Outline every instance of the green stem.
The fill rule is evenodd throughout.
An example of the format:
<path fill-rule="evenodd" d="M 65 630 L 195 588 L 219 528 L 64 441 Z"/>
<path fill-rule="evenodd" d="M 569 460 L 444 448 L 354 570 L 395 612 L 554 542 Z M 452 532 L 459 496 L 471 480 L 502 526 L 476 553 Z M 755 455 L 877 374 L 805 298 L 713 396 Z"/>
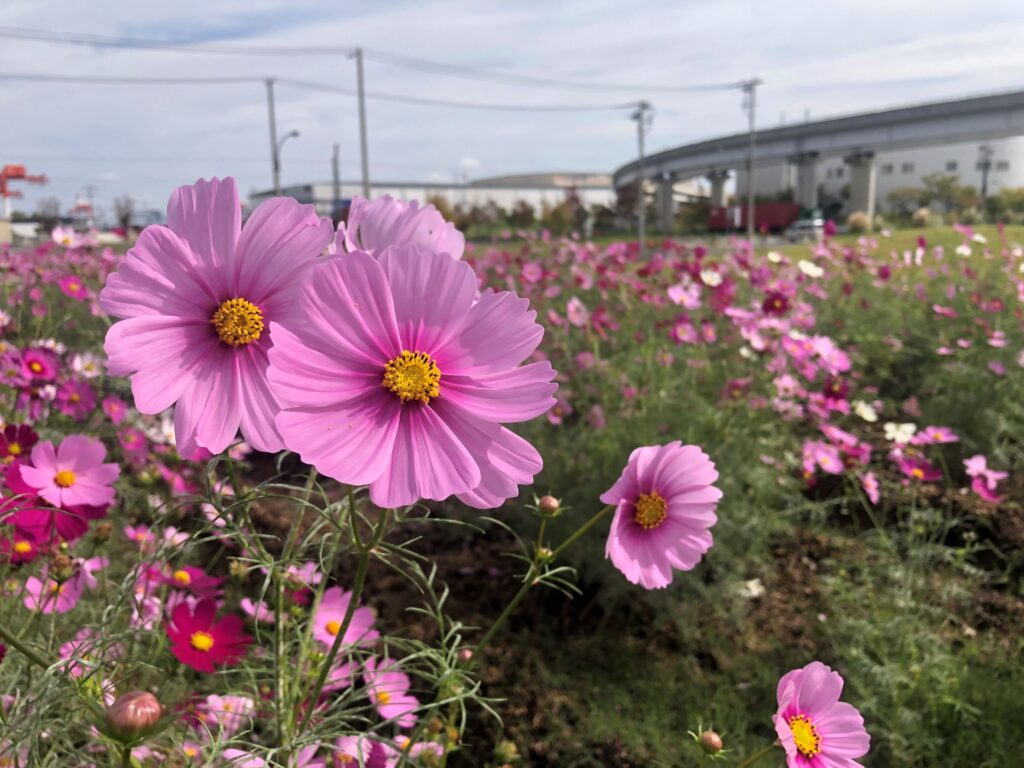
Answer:
<path fill-rule="evenodd" d="M 383 514 L 367 547 L 360 545 L 355 582 L 342 623 L 327 656 L 322 663 L 312 695 L 308 700 L 308 707 L 305 716 L 298 727 L 295 736 L 297 737 L 303 733 L 315 710 L 327 678 L 340 649 L 345 635 L 352 621 L 358 605 L 364 585 L 371 553 L 382 540 L 387 528 L 389 510 L 384 510 Z M 356 518 L 353 514 L 350 518 L 353 535 L 358 539 Z"/>
<path fill-rule="evenodd" d="M 2 624 L 0 624 L 0 637 L 7 643 L 19 651 L 35 664 L 44 669 L 48 669 L 52 662 L 47 661 L 45 657 L 21 641 L 21 640 Z"/>
<path fill-rule="evenodd" d="M 777 746 L 778 742 L 773 742 L 750 756 L 735 768 L 748 768 L 770 752 Z"/>
<path fill-rule="evenodd" d="M 548 556 L 541 561 L 535 552 L 535 559 L 525 577 L 522 586 L 474 649 L 474 656 L 478 658 L 481 651 L 487 646 L 504 623 L 534 585 L 541 572 L 542 563 L 549 563 L 553 561 L 615 507 L 609 504 L 597 512 Z"/>
<path fill-rule="evenodd" d="M 131 768 L 132 764 L 131 757 L 132 747 L 126 745 L 122 747 L 122 763 L 121 761 L 122 768 Z"/>

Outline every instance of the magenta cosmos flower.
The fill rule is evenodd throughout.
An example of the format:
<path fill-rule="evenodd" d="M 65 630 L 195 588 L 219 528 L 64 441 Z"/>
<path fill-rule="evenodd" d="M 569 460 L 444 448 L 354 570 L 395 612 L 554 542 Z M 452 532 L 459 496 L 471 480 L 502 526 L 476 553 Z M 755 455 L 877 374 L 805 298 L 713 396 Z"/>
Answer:
<path fill-rule="evenodd" d="M 215 599 L 204 599 L 197 604 L 194 610 L 185 602 L 179 604 L 172 612 L 171 621 L 166 627 L 166 633 L 171 642 L 171 651 L 180 662 L 200 672 L 213 673 L 215 665 L 232 664 L 245 656 L 252 639 L 242 631 L 244 623 L 242 618 L 231 613 L 215 621 L 217 605 Z"/>
<path fill-rule="evenodd" d="M 526 301 L 509 292 L 486 292 L 477 299 L 476 278 L 470 266 L 449 256 L 408 247 L 386 249 L 377 259 L 359 251 L 319 263 L 303 289 L 303 321 L 289 329 L 273 324 L 274 345 L 270 353 L 269 380 L 284 409 L 276 421 L 287 447 L 322 473 L 348 484 L 369 485 L 372 502 L 383 507 L 399 507 L 424 499 L 442 500 L 454 494 L 471 507 L 493 508 L 517 493 L 517 484 L 530 483 L 543 464 L 534 447 L 501 425 L 505 422 L 521 422 L 543 414 L 554 404 L 554 371 L 548 361 L 519 366 L 537 347 L 544 333 Z"/>
<path fill-rule="evenodd" d="M 777 690 L 778 710 L 773 719 L 776 731 L 786 753 L 788 768 L 852 768 L 860 765 L 856 760 L 868 752 L 870 739 L 859 711 L 852 705 L 839 701 L 844 682 L 841 676 L 823 663 L 815 661 L 803 668 L 791 671 L 780 679 Z"/>
<path fill-rule="evenodd" d="M 675 441 L 664 446 L 647 446 L 634 450 L 622 475 L 611 488 L 600 497 L 602 502 L 616 506 L 605 554 L 630 582 L 648 589 L 665 587 L 672 582 L 674 569 L 691 570 L 712 546 L 713 539 L 709 530 L 716 522 L 715 508 L 723 493 L 712 484 L 719 478 L 714 464 L 699 447 Z"/>
<path fill-rule="evenodd" d="M 464 235 L 451 223 L 447 222 L 431 203 L 421 207 L 416 201 L 404 202 L 385 195 L 370 201 L 360 197 L 353 198 L 347 221 L 339 224 L 335 245 L 338 253 L 360 251 L 375 255 L 390 246 L 415 245 L 432 252 L 445 253 L 456 259 L 461 259 L 465 246 Z"/>
<path fill-rule="evenodd" d="M 178 453 L 189 456 L 200 446 L 218 454 L 228 446 L 239 430 L 252 446 L 263 451 L 278 451 L 284 446 L 273 422 L 278 407 L 266 381 L 270 321 L 287 324 L 295 314 L 298 285 L 331 239 L 331 221 L 317 216 L 313 207 L 288 198 L 274 198 L 259 205 L 242 228 L 239 201 L 234 179 L 213 179 L 177 189 L 168 205 L 168 226 L 147 226 L 117 272 L 111 275 L 99 299 L 102 309 L 120 319 L 106 335 L 109 374 L 130 375 L 136 407 L 145 414 L 156 414 L 176 403 L 174 423 Z"/>
<path fill-rule="evenodd" d="M 68 435 L 56 450 L 50 441 L 37 443 L 31 451 L 32 466 L 24 465 L 20 467 L 21 479 L 35 490 L 39 496 L 56 507 L 105 506 L 111 504 L 115 494 L 112 486 L 119 476 L 119 468 L 117 464 L 103 462 L 106 453 L 103 444 L 98 440 L 78 435 Z"/>

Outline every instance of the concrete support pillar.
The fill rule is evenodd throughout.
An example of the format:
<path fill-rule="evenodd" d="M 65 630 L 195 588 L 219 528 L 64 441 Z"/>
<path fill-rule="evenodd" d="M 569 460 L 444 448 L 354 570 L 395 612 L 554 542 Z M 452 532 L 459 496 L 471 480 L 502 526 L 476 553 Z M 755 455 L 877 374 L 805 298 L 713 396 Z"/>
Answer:
<path fill-rule="evenodd" d="M 670 174 L 663 174 L 656 179 L 655 199 L 656 219 L 656 229 L 662 233 L 669 233 L 674 229 L 675 219 L 674 188 L 674 177 Z"/>
<path fill-rule="evenodd" d="M 875 217 L 876 199 L 876 182 L 877 176 L 875 160 L 875 153 L 870 151 L 860 151 L 847 156 L 845 160 L 850 170 L 850 197 L 849 208 L 850 212 L 864 212 L 872 223 Z"/>
<path fill-rule="evenodd" d="M 816 175 L 816 168 L 818 156 L 818 152 L 806 152 L 791 157 L 790 161 L 796 168 L 795 202 L 805 209 L 814 209 L 818 207 L 818 187 Z"/>
<path fill-rule="evenodd" d="M 726 205 L 725 184 L 729 177 L 729 172 L 725 170 L 712 170 L 706 175 L 711 185 L 710 202 L 710 207 L 723 207 Z"/>

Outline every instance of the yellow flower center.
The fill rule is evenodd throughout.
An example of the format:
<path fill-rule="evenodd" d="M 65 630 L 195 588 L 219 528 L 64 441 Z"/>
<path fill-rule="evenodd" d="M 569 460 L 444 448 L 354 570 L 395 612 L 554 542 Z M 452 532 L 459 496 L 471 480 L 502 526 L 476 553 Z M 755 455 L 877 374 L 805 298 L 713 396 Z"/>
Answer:
<path fill-rule="evenodd" d="M 17 456 L 22 453 L 22 448 L 19 443 L 15 442 L 8 443 L 8 451 L 10 455 Z"/>
<path fill-rule="evenodd" d="M 911 470 L 911 474 L 914 478 L 919 480 L 924 478 L 924 472 L 920 467 L 916 467 Z"/>
<path fill-rule="evenodd" d="M 43 368 L 42 364 L 37 361 L 30 362 L 29 367 L 34 373 L 38 373 L 42 372 Z"/>
<path fill-rule="evenodd" d="M 54 478 L 55 483 L 60 487 L 65 488 L 71 487 L 76 482 L 76 476 L 74 472 L 70 470 L 62 470 L 57 472 Z"/>
<path fill-rule="evenodd" d="M 391 695 L 386 691 L 378 691 L 377 696 L 378 704 L 383 705 L 388 705 L 391 699 Z"/>
<path fill-rule="evenodd" d="M 799 752 L 806 757 L 811 757 L 821 752 L 821 739 L 815 727 L 805 715 L 795 715 L 788 720 L 795 744 Z"/>
<path fill-rule="evenodd" d="M 188 586 L 191 582 L 191 576 L 186 570 L 177 570 L 172 574 L 172 578 L 178 583 L 184 586 Z"/>
<path fill-rule="evenodd" d="M 328 634 L 332 636 L 336 636 L 339 632 L 341 627 L 341 623 L 335 620 L 331 620 L 326 623 L 325 628 Z"/>
<path fill-rule="evenodd" d="M 65 246 L 70 246 L 73 242 L 71 238 L 67 236 L 66 236 L 62 238 L 62 244 Z"/>
<path fill-rule="evenodd" d="M 215 642 L 213 636 L 206 632 L 202 631 L 195 631 L 190 637 L 190 644 L 192 648 L 201 652 L 207 652 L 213 647 Z"/>
<path fill-rule="evenodd" d="M 225 343 L 232 346 L 242 346 L 256 341 L 261 337 L 264 327 L 262 311 L 254 304 L 243 298 L 232 298 L 222 303 L 211 317 L 211 322 L 217 331 L 219 338 Z"/>
<path fill-rule="evenodd" d="M 72 282 L 68 283 L 68 288 L 73 292 L 78 291 L 80 287 L 80 285 L 76 282 Z"/>
<path fill-rule="evenodd" d="M 337 753 L 334 755 L 335 763 L 342 766 L 349 765 L 356 762 L 356 758 L 348 753 Z"/>
<path fill-rule="evenodd" d="M 77 393 L 71 393 L 69 397 L 69 401 L 73 403 L 77 403 L 81 400 L 81 396 Z"/>
<path fill-rule="evenodd" d="M 387 363 L 382 383 L 384 387 L 399 397 L 402 403 L 417 401 L 427 405 L 431 398 L 438 397 L 441 372 L 431 356 L 425 353 L 403 350 L 401 354 Z"/>
<path fill-rule="evenodd" d="M 29 541 L 21 540 L 14 543 L 13 547 L 14 551 L 20 554 L 26 554 L 32 551 L 32 546 Z"/>
<path fill-rule="evenodd" d="M 658 527 L 667 517 L 667 502 L 656 490 L 649 493 L 641 493 L 635 504 L 634 521 L 644 529 L 648 530 Z"/>

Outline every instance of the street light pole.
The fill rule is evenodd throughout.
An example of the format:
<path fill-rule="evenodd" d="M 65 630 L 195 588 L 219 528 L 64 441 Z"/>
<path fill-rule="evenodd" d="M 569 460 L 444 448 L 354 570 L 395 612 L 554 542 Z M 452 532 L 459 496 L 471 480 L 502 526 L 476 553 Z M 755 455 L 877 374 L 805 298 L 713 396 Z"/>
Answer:
<path fill-rule="evenodd" d="M 370 186 L 368 160 L 368 151 L 364 81 L 363 58 L 363 52 L 362 48 L 356 48 L 352 55 L 356 62 L 358 101 L 358 110 L 360 137 L 360 143 L 363 197 L 369 199 L 370 195 Z"/>
<path fill-rule="evenodd" d="M 274 80 L 269 78 L 265 81 L 267 92 L 267 97 L 272 167 L 272 178 L 274 193 L 277 197 L 281 195 L 280 176 L 279 145 L 278 146 L 277 135 L 274 95 Z"/>
<path fill-rule="evenodd" d="M 637 201 L 638 235 L 639 254 L 643 255 L 645 248 L 645 220 L 644 179 L 645 149 L 645 132 L 649 122 L 648 112 L 652 109 L 651 103 L 641 99 L 637 104 L 637 108 L 630 117 L 637 122 L 638 142 L 638 156 Z"/>
<path fill-rule="evenodd" d="M 301 133 L 297 130 L 291 130 L 277 142 L 275 157 L 276 170 L 275 181 L 275 194 L 281 197 L 282 191 L 280 181 L 280 161 L 282 150 L 284 145 L 289 139 L 299 137 Z"/>
<path fill-rule="evenodd" d="M 749 139 L 747 165 L 747 237 L 753 248 L 755 229 L 755 204 L 754 200 L 755 126 L 756 100 L 756 87 L 764 82 L 758 78 L 753 78 L 740 84 L 742 90 L 745 95 L 745 105 L 748 113 Z"/>
<path fill-rule="evenodd" d="M 981 171 L 981 202 L 983 207 L 988 195 L 988 185 L 989 173 L 992 167 L 992 158 L 995 152 L 988 144 L 984 144 L 979 147 L 979 158 L 978 166 Z"/>
<path fill-rule="evenodd" d="M 332 155 L 332 177 L 333 181 L 331 218 L 337 223 L 339 217 L 341 196 L 341 188 L 339 162 L 340 147 L 338 143 L 334 143 Z"/>

